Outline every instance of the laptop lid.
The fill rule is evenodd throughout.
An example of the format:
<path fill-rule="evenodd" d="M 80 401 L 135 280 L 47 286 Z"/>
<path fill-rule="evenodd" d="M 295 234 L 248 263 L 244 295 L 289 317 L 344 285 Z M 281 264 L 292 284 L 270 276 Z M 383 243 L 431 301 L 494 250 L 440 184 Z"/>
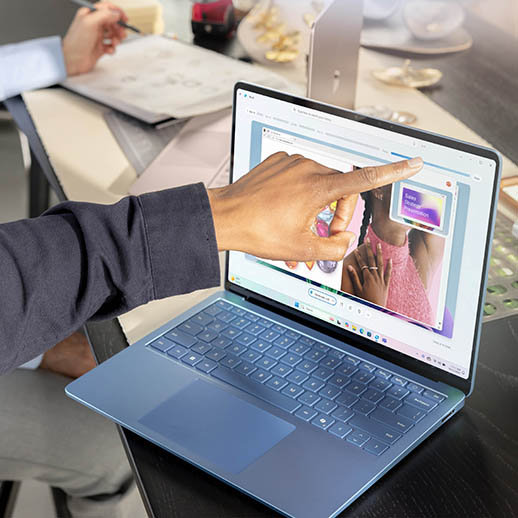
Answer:
<path fill-rule="evenodd" d="M 349 111 L 245 83 L 237 83 L 234 93 L 231 181 L 235 181 L 276 151 L 301 154 L 347 174 L 356 167 L 382 164 L 416 156 L 424 157 L 425 168 L 411 179 L 361 195 L 349 227 L 357 236 L 343 261 L 306 263 L 270 261 L 237 252 L 229 252 L 227 259 L 226 288 L 285 314 L 296 320 L 436 381 L 442 381 L 469 394 L 473 385 L 488 262 L 489 258 L 501 165 L 500 155 L 492 150 L 408 127 L 368 117 Z M 350 264 L 361 274 L 351 252 L 367 237 L 382 247 L 386 268 L 389 257 L 393 264 L 387 299 L 383 304 L 370 295 L 358 293 L 343 263 Z M 323 209 L 314 222 L 314 230 L 325 237 L 334 209 L 332 205 Z"/>
<path fill-rule="evenodd" d="M 328 0 L 328 5 L 320 14 L 313 25 L 311 32 L 308 65 L 308 82 L 307 97 L 313 99 L 346 108 L 354 108 L 357 78 L 358 59 L 360 44 L 360 37 L 363 24 L 363 0 Z"/>

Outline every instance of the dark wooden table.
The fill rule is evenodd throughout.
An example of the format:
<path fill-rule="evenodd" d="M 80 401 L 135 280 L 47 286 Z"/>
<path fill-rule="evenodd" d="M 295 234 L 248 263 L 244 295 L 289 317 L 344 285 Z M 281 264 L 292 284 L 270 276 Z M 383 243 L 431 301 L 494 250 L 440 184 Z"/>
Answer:
<path fill-rule="evenodd" d="M 475 392 L 467 401 L 465 408 L 352 505 L 342 516 L 389 517 L 510 517 L 518 515 L 518 316 L 483 324 L 483 329 Z M 133 467 L 148 514 L 158 518 L 244 518 L 275 516 L 270 510 L 127 430 L 120 429 L 121 437 Z M 34 158 L 61 199 L 64 195 L 22 99 L 18 97 L 10 100 L 6 104 L 19 126 L 28 136 Z M 128 345 L 117 320 L 86 324 L 87 333 L 98 361 L 102 362 Z M 196 42 L 238 57 L 242 55 L 239 46 L 234 42 L 213 43 L 209 41 Z M 488 98 L 489 110 L 505 110 L 495 94 Z M 496 128 L 490 141 L 498 148 L 503 133 Z M 456 97 L 462 85 L 450 85 L 452 99 Z M 447 96 L 448 89 L 443 89 L 440 96 Z M 498 82 L 492 76 L 491 84 Z"/>

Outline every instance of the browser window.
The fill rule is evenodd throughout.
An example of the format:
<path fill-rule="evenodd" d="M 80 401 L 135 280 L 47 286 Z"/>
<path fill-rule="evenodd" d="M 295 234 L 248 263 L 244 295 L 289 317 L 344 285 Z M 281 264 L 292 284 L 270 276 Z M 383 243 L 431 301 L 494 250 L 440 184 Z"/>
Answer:
<path fill-rule="evenodd" d="M 378 165 L 418 155 L 423 157 L 425 165 L 422 171 L 410 179 L 364 193 L 358 199 L 349 229 L 357 235 L 342 261 L 272 261 L 235 252 L 229 255 L 229 281 L 403 353 L 407 354 L 464 378 L 468 377 L 484 253 L 485 234 L 476 240 L 466 237 L 487 228 L 491 201 L 487 193 L 492 187 L 497 166 L 493 161 L 396 133 L 261 95 L 239 91 L 236 104 L 236 136 L 234 152 L 234 181 L 271 155 L 279 151 L 301 155 L 346 174 L 368 165 Z M 333 219 L 338 201 L 334 201 L 316 216 L 312 230 L 324 240 L 333 232 Z M 365 281 L 368 275 L 375 275 L 375 289 Z"/>

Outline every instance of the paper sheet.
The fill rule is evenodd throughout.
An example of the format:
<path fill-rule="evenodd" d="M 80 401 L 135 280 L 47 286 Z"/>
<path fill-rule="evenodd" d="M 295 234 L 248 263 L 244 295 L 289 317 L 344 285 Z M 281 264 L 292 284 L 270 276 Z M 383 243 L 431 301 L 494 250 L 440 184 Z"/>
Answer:
<path fill-rule="evenodd" d="M 231 106 L 234 85 L 239 79 L 276 88 L 286 88 L 288 82 L 270 70 L 227 57 L 215 52 L 159 36 L 147 36 L 138 38 L 120 46 L 115 55 L 102 57 L 92 72 L 67 79 L 63 84 L 67 88 L 148 122 L 156 122 L 170 117 L 186 118 L 221 110 Z"/>
<path fill-rule="evenodd" d="M 203 182 L 208 187 L 219 187 L 228 183 L 229 157 L 232 119 L 230 110 L 191 119 L 183 128 L 179 134 L 164 150 L 140 177 L 130 189 L 130 193 L 135 195 L 197 182 Z"/>

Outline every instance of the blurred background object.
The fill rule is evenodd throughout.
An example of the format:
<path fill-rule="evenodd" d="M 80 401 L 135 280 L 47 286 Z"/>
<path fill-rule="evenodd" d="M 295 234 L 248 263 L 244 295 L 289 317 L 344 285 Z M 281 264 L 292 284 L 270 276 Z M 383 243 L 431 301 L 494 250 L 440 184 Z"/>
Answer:
<path fill-rule="evenodd" d="M 203 35 L 210 35 L 220 37 L 229 37 L 235 28 L 236 22 L 236 18 L 232 0 L 202 0 L 193 3 L 191 25 L 194 36 Z"/>
<path fill-rule="evenodd" d="M 126 13 L 128 17 L 128 23 L 135 26 L 144 34 L 162 34 L 164 31 L 164 25 L 162 5 L 158 0 L 116 0 L 114 3 L 123 9 Z"/>

